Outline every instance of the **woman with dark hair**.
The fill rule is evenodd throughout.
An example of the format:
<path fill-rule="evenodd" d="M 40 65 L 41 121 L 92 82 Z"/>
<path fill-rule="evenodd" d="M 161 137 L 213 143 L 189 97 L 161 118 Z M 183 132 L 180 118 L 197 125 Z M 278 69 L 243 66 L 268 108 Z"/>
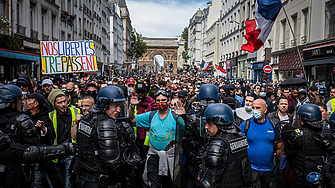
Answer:
<path fill-rule="evenodd" d="M 325 121 L 328 117 L 329 114 L 328 113 L 326 104 L 322 102 L 318 102 L 317 104 L 316 102 L 317 107 L 318 105 L 321 111 L 322 120 Z"/>

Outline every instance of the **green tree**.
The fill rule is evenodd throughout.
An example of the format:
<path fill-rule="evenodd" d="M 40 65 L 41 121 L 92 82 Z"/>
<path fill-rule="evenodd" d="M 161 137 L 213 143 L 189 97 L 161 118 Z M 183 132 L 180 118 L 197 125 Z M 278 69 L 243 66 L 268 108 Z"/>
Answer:
<path fill-rule="evenodd" d="M 9 22 L 4 16 L 0 16 L 0 33 L 1 31 L 0 38 L 0 48 L 8 49 L 11 50 L 20 51 L 21 49 L 20 40 L 16 38 L 13 36 L 9 35 L 9 30 L 11 27 L 10 23 Z"/>
<path fill-rule="evenodd" d="M 184 51 L 182 53 L 182 57 L 185 61 L 185 62 L 189 59 L 188 52 L 188 27 L 185 27 L 184 30 L 183 30 L 181 35 L 184 40 L 185 40 L 184 45 Z"/>
<path fill-rule="evenodd" d="M 140 36 L 136 36 L 133 31 L 131 35 L 131 50 L 133 55 L 137 58 L 142 57 L 144 53 L 146 53 L 148 46 L 147 48 L 147 43 L 143 41 L 142 37 Z"/>

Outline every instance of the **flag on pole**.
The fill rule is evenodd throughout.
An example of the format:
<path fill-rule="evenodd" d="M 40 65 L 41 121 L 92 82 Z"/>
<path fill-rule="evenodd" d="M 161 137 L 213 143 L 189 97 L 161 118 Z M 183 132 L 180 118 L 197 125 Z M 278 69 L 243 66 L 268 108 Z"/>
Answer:
<path fill-rule="evenodd" d="M 253 52 L 254 52 L 261 48 L 266 40 L 271 31 L 272 28 L 275 20 L 280 10 L 283 5 L 281 1 L 282 0 L 256 0 L 255 7 L 255 19 L 245 21 L 246 34 L 244 36 L 247 41 L 247 43 L 242 45 L 241 49 L 246 51 Z"/>
<path fill-rule="evenodd" d="M 209 69 L 210 65 L 210 64 L 206 62 L 205 62 L 203 59 L 200 65 L 200 67 L 203 69 L 201 70 L 207 71 Z"/>
<path fill-rule="evenodd" d="M 215 64 L 215 68 L 216 66 L 218 76 L 226 77 L 227 75 L 226 69 L 224 69 L 219 66 Z"/>

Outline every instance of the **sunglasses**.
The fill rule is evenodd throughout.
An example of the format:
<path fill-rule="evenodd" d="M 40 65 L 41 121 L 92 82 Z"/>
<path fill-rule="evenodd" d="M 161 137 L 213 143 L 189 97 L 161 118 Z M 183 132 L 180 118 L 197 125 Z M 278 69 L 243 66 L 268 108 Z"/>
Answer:
<path fill-rule="evenodd" d="M 17 86 L 19 87 L 23 86 L 21 87 L 27 87 L 28 85 L 24 83 L 18 83 Z"/>

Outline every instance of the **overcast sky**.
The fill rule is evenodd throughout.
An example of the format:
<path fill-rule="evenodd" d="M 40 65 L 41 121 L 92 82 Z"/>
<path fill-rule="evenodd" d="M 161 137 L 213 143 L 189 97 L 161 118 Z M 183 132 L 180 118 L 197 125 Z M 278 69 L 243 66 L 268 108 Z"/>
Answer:
<path fill-rule="evenodd" d="M 139 33 L 146 37 L 174 37 L 180 35 L 185 27 L 187 27 L 189 23 L 189 20 L 193 15 L 199 8 L 204 9 L 207 5 L 207 1 L 199 0 L 171 0 L 173 1 L 165 0 L 134 0 L 130 1 L 126 1 L 129 9 L 132 25 L 136 30 Z"/>

